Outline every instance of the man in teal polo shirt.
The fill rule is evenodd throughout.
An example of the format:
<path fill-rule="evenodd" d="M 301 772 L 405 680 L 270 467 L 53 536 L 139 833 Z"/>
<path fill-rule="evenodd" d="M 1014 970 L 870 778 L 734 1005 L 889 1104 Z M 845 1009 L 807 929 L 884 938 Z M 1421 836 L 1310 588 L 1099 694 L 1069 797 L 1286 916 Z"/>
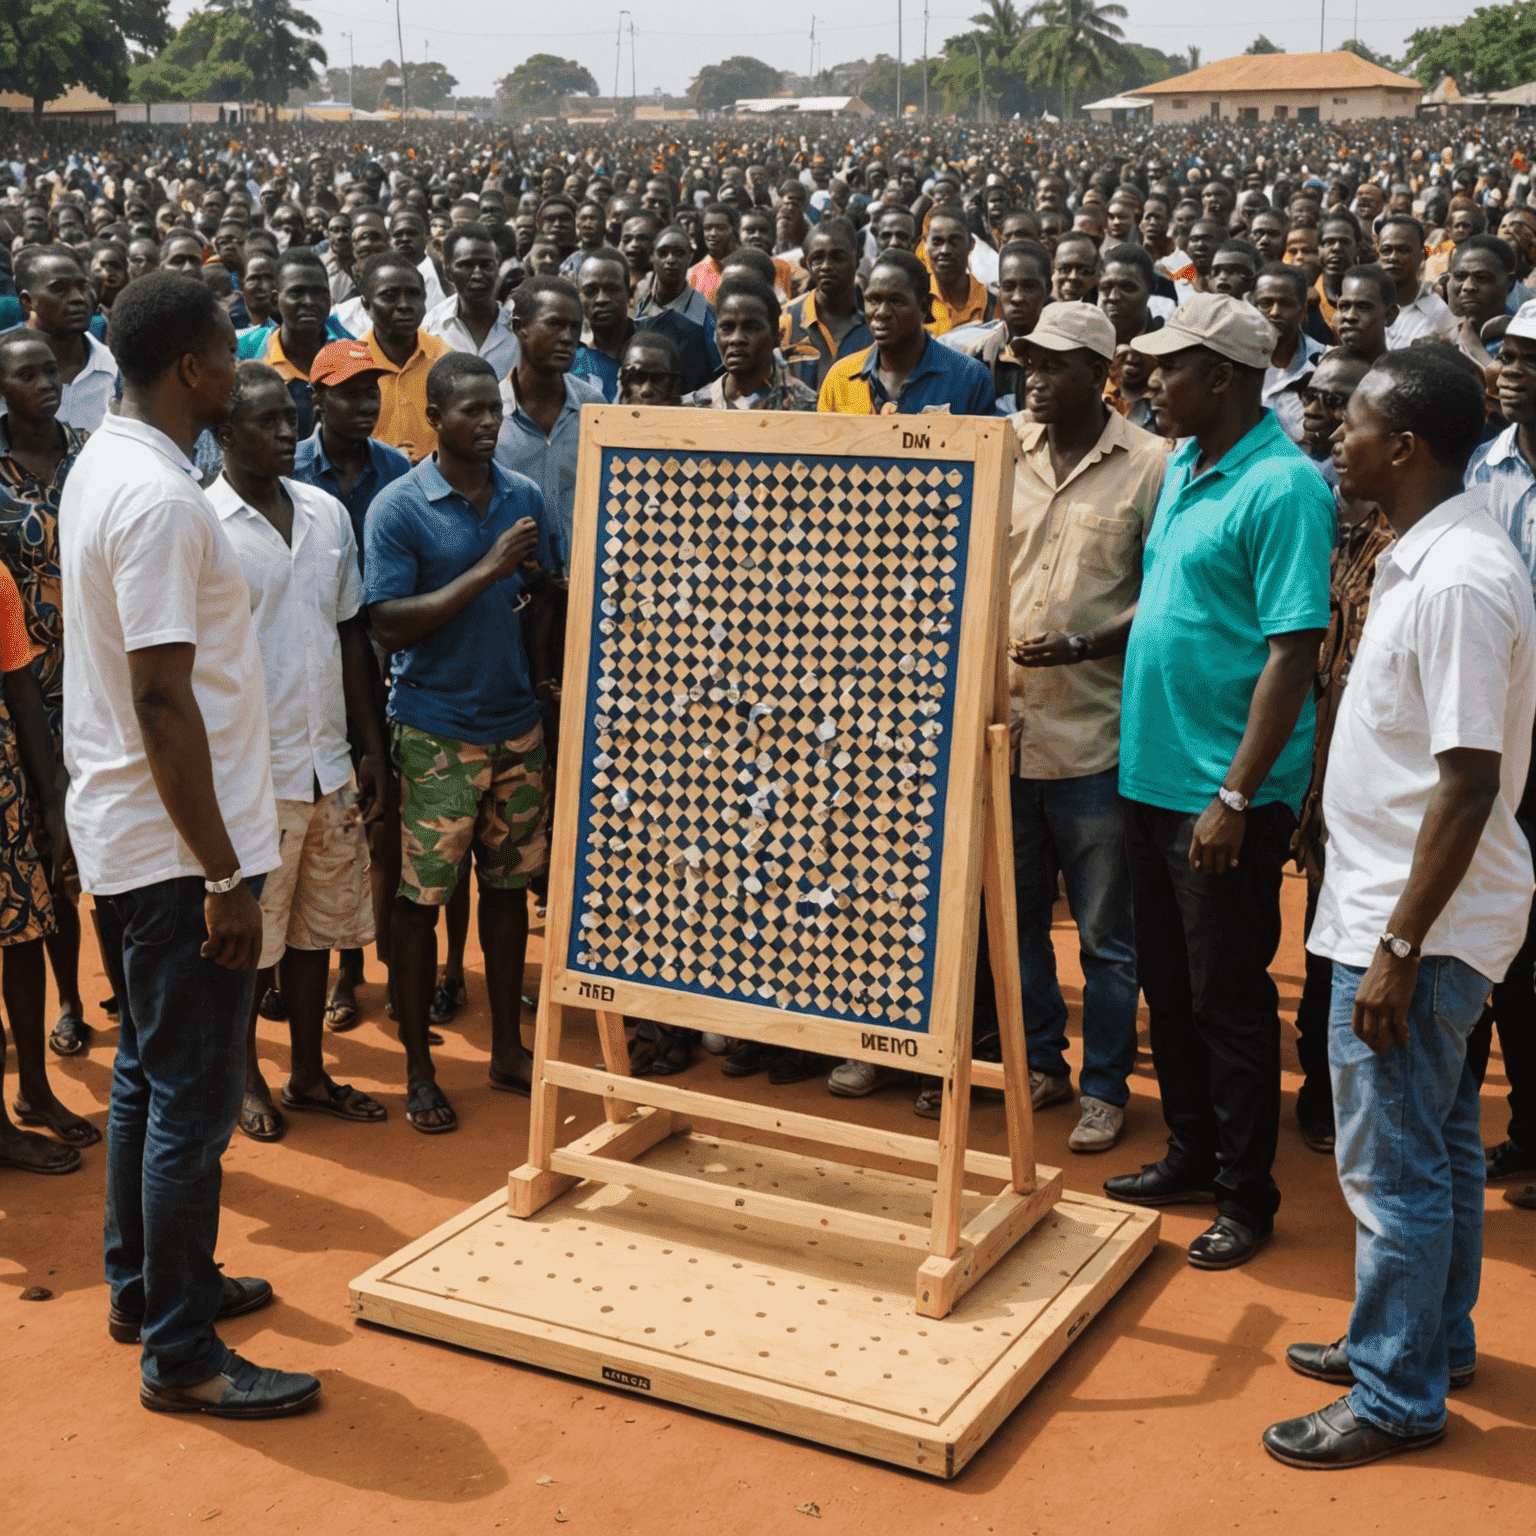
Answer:
<path fill-rule="evenodd" d="M 1125 661 L 1120 770 L 1136 934 L 1138 976 L 1151 1013 L 1151 1043 L 1169 1137 L 1166 1158 L 1104 1184 L 1111 1197 L 1146 1205 L 1215 1200 L 1218 1218 L 1188 1249 L 1194 1266 L 1221 1270 L 1247 1261 L 1270 1234 L 1280 1197 L 1271 1175 L 1278 1131 L 1280 1088 L 1278 993 L 1266 970 L 1280 941 L 1280 876 L 1309 776 L 1314 715 L 1309 689 L 1327 619 L 1333 511 L 1328 489 L 1261 400 L 1276 331 L 1252 306 L 1226 295 L 1193 297 L 1163 329 L 1131 341 L 1154 360 L 1150 397 L 1162 431 L 1192 440 L 1172 456 L 1144 557 L 1143 584 Z"/>

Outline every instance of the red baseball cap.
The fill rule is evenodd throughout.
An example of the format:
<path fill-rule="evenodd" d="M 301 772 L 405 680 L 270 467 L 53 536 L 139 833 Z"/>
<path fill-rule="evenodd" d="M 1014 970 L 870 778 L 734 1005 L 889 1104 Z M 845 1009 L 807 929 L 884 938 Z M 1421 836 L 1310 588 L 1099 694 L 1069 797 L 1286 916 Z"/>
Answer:
<path fill-rule="evenodd" d="M 309 373 L 310 383 L 328 386 L 337 385 L 364 373 L 384 371 L 367 345 L 355 340 L 341 340 L 326 345 L 314 357 Z"/>

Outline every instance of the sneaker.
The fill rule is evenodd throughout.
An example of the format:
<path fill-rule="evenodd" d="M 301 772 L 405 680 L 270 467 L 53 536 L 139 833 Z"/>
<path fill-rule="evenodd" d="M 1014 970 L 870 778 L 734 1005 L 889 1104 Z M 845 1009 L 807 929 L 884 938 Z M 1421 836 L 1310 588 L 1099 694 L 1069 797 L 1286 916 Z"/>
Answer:
<path fill-rule="evenodd" d="M 858 1060 L 846 1060 L 833 1070 L 827 1081 L 828 1090 L 835 1096 L 856 1098 L 866 1096 L 898 1080 L 903 1074 L 896 1069 Z"/>
<path fill-rule="evenodd" d="M 1037 1110 L 1054 1104 L 1068 1101 L 1073 1097 L 1070 1076 L 1054 1077 L 1031 1070 L 1029 1076 L 1032 1105 Z"/>
<path fill-rule="evenodd" d="M 1506 1179 L 1536 1171 L 1536 1157 L 1513 1141 L 1507 1140 L 1485 1149 L 1486 1165 L 1486 1176 L 1490 1181 Z"/>
<path fill-rule="evenodd" d="M 1069 1137 L 1068 1147 L 1075 1152 L 1088 1153 L 1107 1151 L 1115 1145 L 1123 1129 L 1124 1109 L 1084 1094 L 1081 1098 L 1081 1118 Z"/>
<path fill-rule="evenodd" d="M 721 1034 L 710 1032 L 704 1032 L 701 1036 L 701 1043 L 703 1048 L 707 1053 L 718 1056 L 728 1055 L 730 1048 L 728 1038 Z"/>

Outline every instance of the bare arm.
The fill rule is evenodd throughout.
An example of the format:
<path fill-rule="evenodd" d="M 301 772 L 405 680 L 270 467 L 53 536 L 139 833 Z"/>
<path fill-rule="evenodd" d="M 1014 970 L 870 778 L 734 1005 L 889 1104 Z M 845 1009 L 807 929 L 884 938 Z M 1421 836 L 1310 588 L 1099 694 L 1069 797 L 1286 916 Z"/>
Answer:
<path fill-rule="evenodd" d="M 29 664 L 3 675 L 3 688 L 6 705 L 15 726 L 18 745 L 52 849 L 52 880 L 57 882 L 68 848 L 63 812 L 63 787 L 60 765 L 55 758 L 40 687 Z"/>
<path fill-rule="evenodd" d="M 1500 788 L 1501 754 L 1469 748 L 1453 748 L 1437 755 L 1439 775 L 1418 834 L 1407 882 L 1391 914 L 1389 930 L 1417 949 L 1467 873 Z M 1379 946 L 1355 996 L 1352 1031 L 1374 1051 L 1407 1044 L 1407 1017 L 1417 978 L 1418 955 L 1401 960 Z"/>
<path fill-rule="evenodd" d="M 374 683 L 377 673 L 377 666 L 360 614 L 338 626 L 341 647 L 343 692 L 346 712 L 361 740 L 362 754 L 358 769 L 362 819 L 365 825 L 371 825 L 383 815 L 386 789 L 387 757 L 381 728 L 374 705 Z"/>
<path fill-rule="evenodd" d="M 187 642 L 142 648 L 128 654 L 132 698 L 152 776 L 170 820 L 210 880 L 222 880 L 238 869 L 238 858 L 229 837 L 216 796 L 205 724 L 191 684 L 195 647 Z M 263 935 L 260 907 L 244 882 L 226 895 L 205 897 L 205 915 L 209 936 L 201 951 L 204 957 L 235 972 L 255 968 Z"/>
<path fill-rule="evenodd" d="M 1245 731 L 1222 785 L 1250 799 L 1261 787 L 1291 735 L 1311 689 L 1324 629 L 1309 629 L 1268 637 L 1268 656 L 1253 691 Z M 1236 867 L 1246 825 L 1246 817 L 1213 798 L 1196 823 L 1189 850 L 1189 864 L 1196 872 L 1220 876 Z"/>
<path fill-rule="evenodd" d="M 1009 655 L 1019 665 L 1032 668 L 1068 665 L 1080 660 L 1099 660 L 1123 654 L 1127 647 L 1128 637 L 1138 604 L 1134 602 L 1126 608 L 1097 626 L 1080 632 L 1088 642 L 1088 651 L 1081 657 L 1075 656 L 1067 644 L 1068 636 L 1062 632 L 1052 632 L 1033 637 L 1010 640 Z"/>
<path fill-rule="evenodd" d="M 500 534 L 489 553 L 475 565 L 437 591 L 378 601 L 369 607 L 373 633 L 382 647 L 391 652 L 405 649 L 450 622 L 475 598 L 499 580 L 514 573 L 522 563 L 537 548 L 538 528 L 533 518 L 525 518 Z"/>

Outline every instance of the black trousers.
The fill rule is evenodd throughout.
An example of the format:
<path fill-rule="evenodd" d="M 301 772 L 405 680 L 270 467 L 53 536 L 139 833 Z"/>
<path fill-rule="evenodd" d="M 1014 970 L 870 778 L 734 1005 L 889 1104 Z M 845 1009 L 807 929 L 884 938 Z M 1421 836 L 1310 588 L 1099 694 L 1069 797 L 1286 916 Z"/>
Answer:
<path fill-rule="evenodd" d="M 1306 950 L 1305 955 L 1304 985 L 1295 1020 L 1298 1036 L 1296 1044 L 1298 1059 L 1304 1079 L 1297 1098 L 1297 1115 L 1302 1122 L 1332 1124 L 1334 1119 L 1332 1087 L 1328 1056 L 1328 1034 L 1331 1011 L 1332 960 Z M 1309 882 L 1304 927 L 1304 939 L 1309 937 L 1315 914 L 1320 887 Z"/>
<path fill-rule="evenodd" d="M 1536 1155 L 1536 907 L 1532 910 L 1523 945 L 1508 970 L 1505 980 L 1493 987 L 1491 999 L 1468 1040 L 1467 1059 L 1479 1086 L 1485 1076 L 1496 1023 L 1509 1089 L 1508 1098 L 1511 1114 L 1506 1135 L 1522 1150 Z"/>
<path fill-rule="evenodd" d="M 1196 1180 L 1214 1179 L 1218 1210 L 1261 1232 L 1269 1230 L 1281 1199 L 1271 1173 L 1277 1143 L 1280 1096 L 1280 1027 L 1277 989 L 1268 972 L 1281 936 L 1279 892 L 1295 816 L 1278 802 L 1250 809 L 1237 868 L 1220 877 L 1197 874 L 1188 865 L 1188 849 L 1197 816 L 1125 799 L 1124 809 L 1136 936 L 1138 978 L 1149 1008 L 1152 1051 L 1169 1138 L 1169 1166 Z"/>

